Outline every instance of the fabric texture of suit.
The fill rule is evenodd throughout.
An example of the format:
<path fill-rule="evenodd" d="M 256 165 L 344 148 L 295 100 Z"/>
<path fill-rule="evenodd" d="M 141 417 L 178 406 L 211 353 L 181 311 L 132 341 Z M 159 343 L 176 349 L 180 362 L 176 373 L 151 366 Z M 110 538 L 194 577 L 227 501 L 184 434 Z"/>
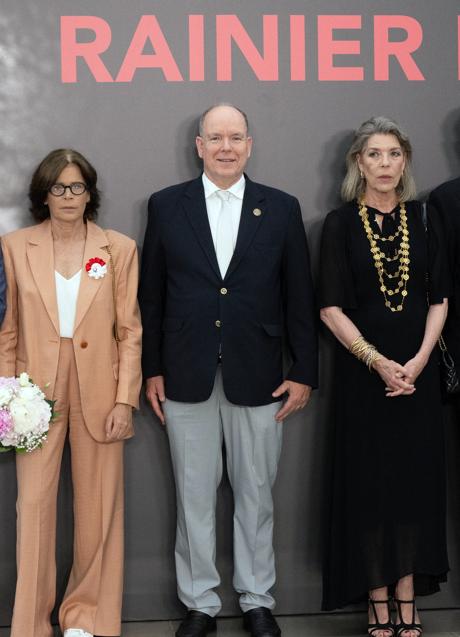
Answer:
<path fill-rule="evenodd" d="M 164 375 L 167 397 L 173 401 L 198 402 L 208 399 L 213 387 L 219 350 L 222 354 L 223 385 L 228 400 L 237 405 L 258 406 L 273 402 L 272 393 L 282 381 L 282 338 L 285 333 L 292 362 L 286 378 L 315 387 L 317 383 L 317 343 L 308 249 L 298 200 L 284 192 L 252 182 L 247 177 L 236 247 L 224 280 L 220 274 L 209 225 L 201 177 L 153 194 L 149 201 L 149 214 L 142 261 L 140 293 L 139 297 L 143 319 L 143 377 Z"/>
<path fill-rule="evenodd" d="M 141 330 L 137 301 L 137 249 L 134 241 L 113 230 L 105 231 L 92 222 L 88 222 L 83 264 L 83 270 L 78 298 L 73 340 L 86 425 L 96 441 L 105 442 L 105 419 L 116 402 L 130 404 L 137 409 L 141 382 L 139 366 Z M 2 242 L 8 285 L 6 315 L 0 334 L 0 375 L 13 376 L 26 371 L 45 392 L 48 398 L 52 398 L 57 371 L 60 341 L 58 312 L 55 288 L 53 245 L 50 220 L 37 225 L 16 231 L 3 237 Z M 85 271 L 85 265 L 90 258 L 98 257 L 109 263 L 108 244 L 115 262 L 117 323 L 120 342 L 116 342 L 113 331 L 115 309 L 110 266 L 107 275 L 99 279 L 90 278 Z"/>
<path fill-rule="evenodd" d="M 163 404 L 176 484 L 177 524 L 175 552 L 178 595 L 185 606 L 215 616 L 222 606 L 216 589 L 220 580 L 215 564 L 215 515 L 216 493 L 222 472 L 222 444 L 225 444 L 228 472 L 234 496 L 234 586 L 243 612 L 259 607 L 274 608 L 275 601 L 270 591 L 275 581 L 272 486 L 275 481 L 282 440 L 282 426 L 275 418 L 280 407 L 271 393 L 283 382 L 282 347 L 284 331 L 292 360 L 287 379 L 315 387 L 317 382 L 317 345 L 308 249 L 298 200 L 286 193 L 246 180 L 236 244 L 228 269 L 222 279 L 211 233 L 202 178 L 155 193 L 149 200 L 149 214 L 142 259 L 140 301 L 144 327 L 143 372 L 145 377 L 164 375 L 166 400 Z"/>
<path fill-rule="evenodd" d="M 449 310 L 443 332 L 446 342 L 459 370 L 460 363 L 460 178 L 456 178 L 441 185 L 431 192 L 428 201 L 439 212 L 444 228 L 444 232 L 447 239 L 448 257 L 453 287 L 453 298 L 449 299 Z"/>
<path fill-rule="evenodd" d="M 60 628 L 81 628 L 92 634 L 120 635 L 123 561 L 123 440 L 106 444 L 105 420 L 117 401 L 137 407 L 141 381 L 140 353 L 141 327 L 137 299 L 137 251 L 134 241 L 114 231 L 104 231 L 92 222 L 88 222 L 73 339 L 60 338 L 54 268 L 54 256 L 51 224 L 48 219 L 39 225 L 16 231 L 2 238 L 8 288 L 6 316 L 0 334 L 0 375 L 11 376 L 27 371 L 50 399 L 56 400 L 57 417 L 42 448 L 17 457 L 18 498 L 17 503 L 17 555 L 18 575 L 11 637 L 52 637 L 50 613 L 55 601 L 55 547 L 56 499 L 62 452 L 67 431 L 70 439 L 74 495 L 74 559 L 68 586 L 60 612 Z M 89 278 L 84 265 L 93 257 L 102 258 L 108 265 L 108 273 L 100 279 Z M 115 268 L 115 292 L 113 286 L 109 251 L 113 256 Z M 116 342 L 114 334 L 115 311 L 120 341 Z"/>
<path fill-rule="evenodd" d="M 6 280 L 4 271 L 3 256 L 0 248 L 0 326 L 2 324 L 6 309 Z"/>

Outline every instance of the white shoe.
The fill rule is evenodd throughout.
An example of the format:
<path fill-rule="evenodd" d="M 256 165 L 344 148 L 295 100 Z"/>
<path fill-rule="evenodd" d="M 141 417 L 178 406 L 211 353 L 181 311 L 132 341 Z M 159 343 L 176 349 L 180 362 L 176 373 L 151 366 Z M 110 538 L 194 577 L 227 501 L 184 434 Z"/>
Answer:
<path fill-rule="evenodd" d="M 72 628 L 70 629 L 66 629 L 64 633 L 64 637 L 94 637 L 93 635 L 81 629 Z"/>

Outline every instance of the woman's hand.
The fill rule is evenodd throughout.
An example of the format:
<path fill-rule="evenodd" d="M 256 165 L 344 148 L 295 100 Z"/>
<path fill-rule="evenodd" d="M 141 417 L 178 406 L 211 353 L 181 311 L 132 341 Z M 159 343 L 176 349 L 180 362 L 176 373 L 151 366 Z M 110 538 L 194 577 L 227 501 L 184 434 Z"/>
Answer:
<path fill-rule="evenodd" d="M 404 368 L 408 371 L 404 379 L 409 383 L 414 384 L 416 380 L 420 374 L 423 370 L 427 363 L 427 359 L 423 357 L 419 354 L 418 354 L 404 364 Z"/>
<path fill-rule="evenodd" d="M 410 375 L 413 369 L 409 369 L 392 360 L 390 360 L 382 356 L 373 365 L 374 370 L 378 373 L 385 384 L 385 388 L 387 397 L 394 397 L 402 395 L 410 395 L 415 392 L 415 387 Z"/>
<path fill-rule="evenodd" d="M 125 439 L 132 431 L 132 406 L 127 404 L 117 403 L 107 417 L 105 424 L 106 437 L 107 441 L 113 441 Z"/>

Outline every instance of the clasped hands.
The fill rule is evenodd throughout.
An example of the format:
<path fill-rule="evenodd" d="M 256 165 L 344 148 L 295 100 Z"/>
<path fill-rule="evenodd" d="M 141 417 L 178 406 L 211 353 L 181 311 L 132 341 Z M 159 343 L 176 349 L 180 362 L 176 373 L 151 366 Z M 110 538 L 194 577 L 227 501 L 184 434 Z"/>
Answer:
<path fill-rule="evenodd" d="M 289 380 L 285 380 L 272 394 L 275 399 L 287 392 L 288 398 L 274 418 L 279 422 L 286 418 L 290 414 L 303 408 L 309 401 L 312 389 L 310 386 Z M 152 407 L 154 412 L 162 424 L 165 425 L 165 419 L 161 404 L 165 400 L 164 377 L 159 375 L 146 379 L 146 395 Z"/>
<path fill-rule="evenodd" d="M 395 361 L 382 357 L 375 362 L 373 367 L 385 384 L 386 397 L 394 397 L 404 395 L 411 395 L 416 391 L 415 382 L 418 377 L 425 366 L 427 361 L 418 354 L 403 365 L 400 364 Z"/>

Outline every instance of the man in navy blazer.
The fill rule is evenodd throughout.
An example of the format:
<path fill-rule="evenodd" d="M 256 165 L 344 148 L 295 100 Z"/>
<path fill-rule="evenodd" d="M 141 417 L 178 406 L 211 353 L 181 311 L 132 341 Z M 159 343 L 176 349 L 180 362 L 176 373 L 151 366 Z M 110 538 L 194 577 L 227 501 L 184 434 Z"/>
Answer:
<path fill-rule="evenodd" d="M 2 252 L 0 247 L 0 326 L 2 324 L 6 309 L 6 280 L 4 270 L 3 257 Z"/>
<path fill-rule="evenodd" d="M 253 147 L 246 115 L 236 107 L 222 103 L 209 109 L 201 116 L 196 145 L 205 170 L 197 179 L 167 188 L 151 196 L 143 252 L 139 295 L 143 322 L 143 365 L 147 397 L 160 421 L 167 424 L 177 492 L 176 567 L 179 597 L 189 612 L 176 633 L 178 637 L 202 637 L 213 628 L 221 603 L 215 589 L 220 581 L 215 565 L 215 514 L 216 492 L 222 473 L 222 445 L 225 440 L 229 478 L 234 492 L 234 581 L 246 627 L 254 637 L 275 637 L 281 632 L 271 613 L 275 603 L 270 591 L 276 579 L 272 541 L 273 503 L 271 494 L 281 447 L 282 422 L 289 414 L 305 406 L 317 381 L 317 339 L 308 248 L 298 200 L 286 193 L 251 181 L 243 172 Z M 291 360 L 287 375 L 283 378 L 282 345 L 284 336 Z"/>

